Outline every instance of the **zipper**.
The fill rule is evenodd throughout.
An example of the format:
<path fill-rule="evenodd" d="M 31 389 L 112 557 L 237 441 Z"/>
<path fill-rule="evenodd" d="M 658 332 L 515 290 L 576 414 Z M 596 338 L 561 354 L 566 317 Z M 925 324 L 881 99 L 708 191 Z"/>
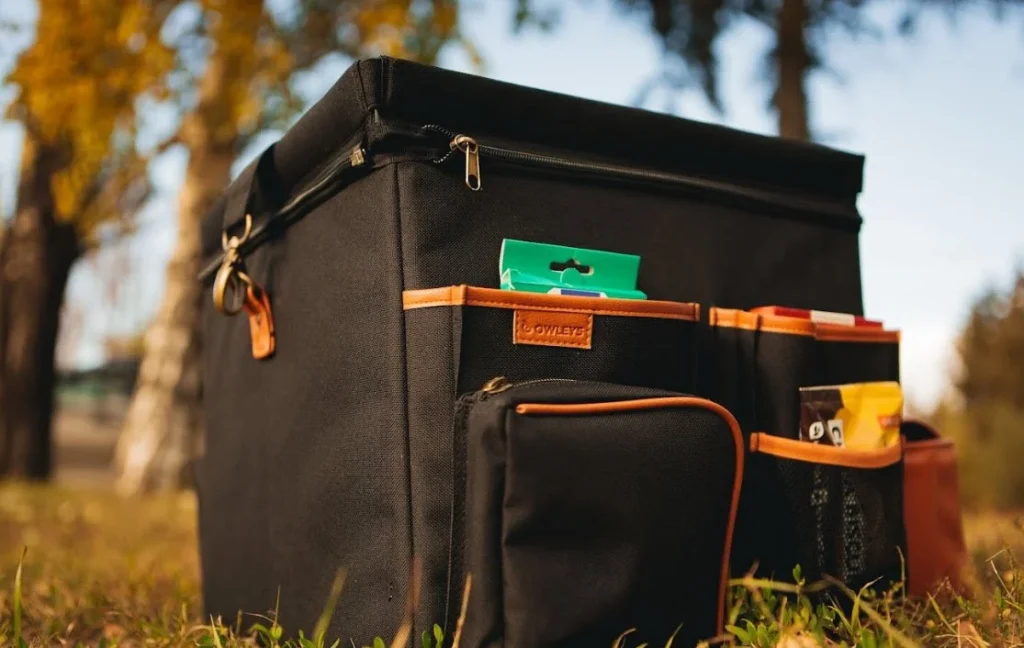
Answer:
<path fill-rule="evenodd" d="M 446 595 L 445 626 L 455 621 L 452 607 L 453 595 L 457 592 L 455 578 L 463 578 L 464 555 L 454 542 L 465 525 L 465 514 L 458 493 L 465 485 L 465 447 L 469 413 L 474 406 L 487 400 L 490 396 L 502 393 L 516 387 L 535 384 L 558 382 L 575 383 L 579 380 L 554 378 L 513 381 L 503 376 L 497 376 L 488 380 L 476 391 L 465 393 L 456 400 L 453 423 L 452 445 L 452 461 L 450 467 L 450 474 L 452 489 L 451 514 L 449 528 L 449 548 L 448 571 L 446 586 Z"/>
<path fill-rule="evenodd" d="M 480 392 L 487 395 L 492 395 L 504 392 L 510 389 L 530 385 L 548 383 L 576 383 L 581 381 L 573 379 L 550 378 L 542 379 L 536 379 L 521 381 L 512 381 L 502 376 L 498 376 L 489 380 L 481 387 Z"/>
<path fill-rule="evenodd" d="M 361 142 L 335 158 L 299 192 L 268 218 L 253 226 L 250 236 L 240 248 L 239 253 L 243 255 L 260 245 L 269 234 L 270 227 L 280 222 L 286 223 L 300 216 L 305 204 L 331 188 L 346 171 L 366 166 L 368 152 Z M 199 280 L 204 281 L 215 273 L 222 263 L 223 255 L 218 255 L 199 272 Z"/>
<path fill-rule="evenodd" d="M 488 158 L 507 163 L 592 175 L 602 176 L 688 188 L 701 191 L 728 194 L 761 203 L 766 203 L 797 211 L 809 212 L 818 216 L 833 215 L 848 223 L 855 221 L 859 226 L 859 218 L 851 218 L 845 211 L 840 213 L 835 207 L 816 199 L 790 196 L 768 191 L 681 173 L 665 172 L 631 166 L 597 162 L 584 162 L 563 157 L 533 153 L 480 143 L 477 139 L 469 135 L 455 132 L 437 124 L 427 124 L 420 129 L 423 134 L 433 134 L 447 139 L 448 149 L 444 154 L 432 161 L 437 164 L 447 162 L 457 150 L 465 156 L 465 183 L 470 190 L 479 191 L 482 187 L 482 158 Z"/>
<path fill-rule="evenodd" d="M 723 194 L 783 208 L 786 214 L 801 212 L 832 219 L 846 227 L 859 228 L 860 219 L 849 215 L 846 210 L 838 210 L 826 201 L 785 195 L 774 192 L 679 173 L 665 172 L 617 164 L 580 161 L 558 156 L 533 153 L 480 143 L 476 137 L 463 133 L 457 133 L 437 124 L 414 126 L 378 120 L 367 126 L 365 140 L 345 149 L 281 208 L 254 226 L 251 236 L 238 251 L 243 255 L 260 245 L 269 235 L 271 227 L 280 224 L 287 225 L 304 215 L 309 203 L 333 189 L 349 171 L 369 166 L 376 145 L 387 139 L 399 138 L 423 144 L 413 155 L 414 159 L 425 159 L 441 165 L 457 154 L 464 157 L 464 184 L 473 192 L 482 190 L 482 170 L 484 158 L 499 162 L 567 172 L 666 185 L 711 193 Z M 218 255 L 199 272 L 199 280 L 205 281 L 218 271 L 223 255 Z"/>

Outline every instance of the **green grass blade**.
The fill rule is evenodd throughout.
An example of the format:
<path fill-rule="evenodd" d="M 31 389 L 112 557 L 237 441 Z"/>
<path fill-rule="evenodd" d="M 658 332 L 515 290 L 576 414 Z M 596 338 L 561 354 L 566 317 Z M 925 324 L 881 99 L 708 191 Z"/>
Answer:
<path fill-rule="evenodd" d="M 22 584 L 22 576 L 24 560 L 27 553 L 27 547 L 24 547 L 17 568 L 14 581 L 13 604 L 13 634 L 16 645 L 20 645 L 23 643 L 22 636 L 22 615 L 23 611 Z"/>
<path fill-rule="evenodd" d="M 323 611 L 315 625 L 312 639 L 315 645 L 319 647 L 323 647 L 326 633 L 344 585 L 346 574 L 345 568 L 340 568 L 336 573 L 326 604 Z"/>
<path fill-rule="evenodd" d="M 218 626 L 212 615 L 210 618 L 210 630 L 212 634 L 212 638 L 214 645 L 218 648 L 223 648 L 220 638 Z"/>

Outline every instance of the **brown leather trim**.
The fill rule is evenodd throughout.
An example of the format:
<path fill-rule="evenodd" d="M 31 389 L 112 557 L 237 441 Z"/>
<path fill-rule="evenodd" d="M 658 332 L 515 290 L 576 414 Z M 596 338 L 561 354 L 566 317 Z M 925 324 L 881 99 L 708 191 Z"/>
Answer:
<path fill-rule="evenodd" d="M 250 327 L 251 345 L 251 351 L 254 359 L 263 360 L 273 355 L 276 345 L 276 338 L 274 324 L 274 320 L 268 293 L 263 289 L 250 285 L 247 290 L 246 297 L 243 307 L 247 314 Z"/>
<path fill-rule="evenodd" d="M 765 332 L 811 336 L 815 334 L 815 323 L 805 319 L 761 314 L 747 311 L 728 309 L 712 308 L 709 314 L 710 325 L 731 328 L 737 328 L 745 330 L 760 330 Z"/>
<path fill-rule="evenodd" d="M 744 470 L 744 444 L 740 427 L 734 416 L 725 408 L 717 403 L 706 399 L 693 397 L 662 397 L 656 398 L 609 402 L 575 404 L 523 403 L 516 406 L 516 413 L 522 415 L 583 415 L 613 413 L 675 407 L 694 407 L 709 410 L 724 419 L 729 426 L 734 439 L 736 467 L 729 517 L 727 525 L 719 592 L 718 633 L 724 632 L 727 585 L 729 577 L 730 558 Z"/>
<path fill-rule="evenodd" d="M 900 332 L 892 330 L 883 330 L 867 327 L 853 327 L 831 324 L 824 324 L 818 323 L 815 335 L 817 340 L 822 341 L 853 342 L 882 343 L 900 343 Z"/>
<path fill-rule="evenodd" d="M 883 468 L 899 462 L 902 458 L 903 450 L 900 444 L 883 449 L 875 450 L 867 450 L 840 448 L 773 436 L 763 433 L 752 433 L 750 439 L 750 448 L 752 452 L 757 452 L 782 458 L 813 463 L 865 469 Z"/>
<path fill-rule="evenodd" d="M 493 289 L 461 285 L 431 289 L 409 290 L 403 292 L 403 310 L 431 307 L 471 306 L 498 308 L 572 312 L 613 316 L 643 317 L 697 321 L 699 317 L 699 304 L 665 301 L 578 297 Z"/>
<path fill-rule="evenodd" d="M 546 346 L 586 349 L 592 349 L 593 329 L 593 314 L 572 312 L 516 309 L 514 313 L 513 328 L 513 343 Z"/>
<path fill-rule="evenodd" d="M 903 478 L 903 513 L 907 547 L 908 593 L 912 596 L 926 596 L 948 579 L 954 589 L 966 594 L 962 571 L 968 560 L 962 524 L 958 477 L 956 447 L 950 439 L 937 438 L 921 441 L 907 441 L 905 447 Z"/>
<path fill-rule="evenodd" d="M 812 336 L 821 341 L 891 343 L 900 343 L 900 332 L 867 327 L 852 327 L 835 324 L 814 322 L 806 319 L 765 314 L 755 312 L 729 309 L 712 308 L 709 314 L 709 321 L 712 326 L 717 326 L 747 330 L 759 330 L 764 332 Z"/>

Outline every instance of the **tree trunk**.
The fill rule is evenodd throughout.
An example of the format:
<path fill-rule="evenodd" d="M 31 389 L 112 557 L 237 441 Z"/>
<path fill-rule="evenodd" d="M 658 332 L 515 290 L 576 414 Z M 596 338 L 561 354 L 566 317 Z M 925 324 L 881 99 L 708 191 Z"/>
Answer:
<path fill-rule="evenodd" d="M 50 183 L 53 175 L 61 168 L 63 156 L 59 148 L 39 144 L 30 134 L 26 134 L 22 155 L 21 177 L 15 215 L 0 244 L 0 475 L 33 480 L 46 480 L 51 474 L 51 433 L 55 380 L 55 356 L 61 309 L 70 269 L 81 251 L 74 225 L 57 221 Z"/>
<path fill-rule="evenodd" d="M 780 137 L 801 140 L 810 140 L 807 88 L 805 84 L 811 61 L 806 36 L 806 26 L 808 15 L 806 0 L 783 0 L 779 13 L 778 22 L 776 59 L 777 71 L 777 87 L 772 101 L 778 113 L 778 129 Z"/>
<path fill-rule="evenodd" d="M 201 345 L 199 323 L 201 300 L 204 294 L 196 278 L 201 262 L 200 221 L 230 181 L 230 168 L 235 156 L 238 133 L 222 88 L 234 72 L 229 61 L 215 53 L 211 58 L 200 86 L 197 107 L 186 116 L 181 127 L 180 137 L 190 153 L 183 185 L 179 193 L 177 241 L 168 266 L 165 293 L 155 319 L 146 333 L 144 351 L 135 391 L 115 453 L 116 487 L 122 494 L 175 489 L 187 482 L 186 469 L 200 438 L 200 365 Z"/>

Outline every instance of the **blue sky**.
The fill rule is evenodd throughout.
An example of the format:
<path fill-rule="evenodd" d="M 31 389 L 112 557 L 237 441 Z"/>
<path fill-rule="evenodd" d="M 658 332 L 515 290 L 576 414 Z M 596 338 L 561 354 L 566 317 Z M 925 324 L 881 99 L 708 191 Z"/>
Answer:
<path fill-rule="evenodd" d="M 1024 265 L 1024 24 L 1019 14 L 999 26 L 984 11 L 965 11 L 954 27 L 941 15 L 926 16 L 913 39 L 855 39 L 840 33 L 828 41 L 827 59 L 843 76 L 842 84 L 823 74 L 812 78 L 812 122 L 828 145 L 866 155 L 865 186 L 858 203 L 865 220 L 861 236 L 866 313 L 903 330 L 903 377 L 910 400 L 929 406 L 944 390 L 952 363 L 952 343 L 972 300 L 988 286 L 1005 286 L 1017 265 Z M 625 17 L 601 2 L 569 2 L 557 32 L 511 35 L 509 3 L 476 1 L 463 13 L 462 28 L 483 55 L 489 77 L 615 103 L 632 103 L 645 80 L 657 70 L 662 54 L 639 16 Z M 83 325 L 62 355 L 65 361 L 88 365 L 101 360 L 103 336 L 127 332 L 144 325 L 157 306 L 163 282 L 162 271 L 174 237 L 174 194 L 186 161 L 180 153 L 170 153 L 153 166 L 158 193 L 144 215 L 140 232 L 118 248 L 92 257 L 75 271 L 69 290 L 71 310 L 81 313 Z M 774 118 L 766 109 L 769 89 L 758 77 L 770 36 L 759 24 L 739 24 L 720 44 L 726 113 L 717 116 L 696 91 L 655 94 L 643 107 L 766 134 L 774 133 Z M 10 208 L 17 160 L 18 129 L 0 124 L 0 202 Z M 303 78 L 303 92 L 314 98 L 327 89 L 346 65 L 338 60 Z M 872 13 L 880 24 L 891 25 L 899 5 L 882 3 Z M 450 50 L 441 64 L 470 72 L 466 55 Z M 112 276 L 120 277 L 116 296 L 104 287 Z M 254 144 L 235 166 L 240 169 L 260 147 Z M 84 308 L 99 295 L 105 300 L 104 308 Z"/>

